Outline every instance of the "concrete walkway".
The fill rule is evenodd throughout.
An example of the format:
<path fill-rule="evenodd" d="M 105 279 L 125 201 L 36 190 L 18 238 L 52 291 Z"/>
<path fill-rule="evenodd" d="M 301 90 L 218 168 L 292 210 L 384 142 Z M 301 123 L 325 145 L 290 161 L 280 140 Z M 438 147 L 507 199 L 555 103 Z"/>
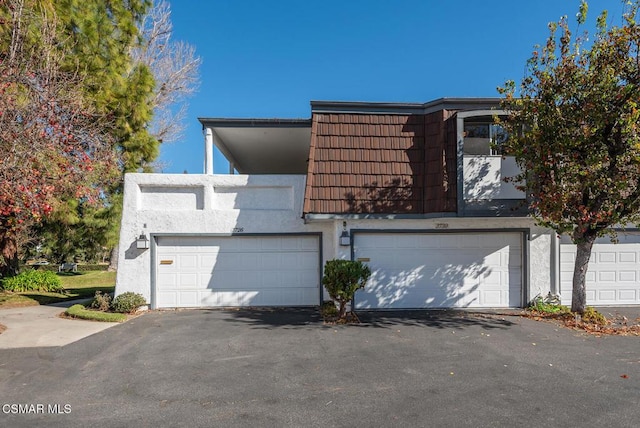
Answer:
<path fill-rule="evenodd" d="M 42 305 L 4 309 L 0 309 L 0 323 L 6 327 L 5 331 L 0 334 L 0 349 L 22 348 L 29 347 L 55 347 L 69 344 L 119 324 L 120 323 L 112 323 L 65 319 L 58 316 L 67 308 L 76 303 L 72 301 L 54 305 Z"/>

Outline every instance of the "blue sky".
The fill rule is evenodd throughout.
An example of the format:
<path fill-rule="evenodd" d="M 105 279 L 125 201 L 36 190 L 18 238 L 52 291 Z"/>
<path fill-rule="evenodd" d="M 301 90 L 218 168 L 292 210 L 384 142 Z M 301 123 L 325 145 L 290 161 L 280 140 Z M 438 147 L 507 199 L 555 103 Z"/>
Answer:
<path fill-rule="evenodd" d="M 405 102 L 425 102 L 442 97 L 497 97 L 496 87 L 508 79 L 519 81 L 524 75 L 526 61 L 536 44 L 543 44 L 548 34 L 547 23 L 567 14 L 574 26 L 580 0 L 387 0 L 324 0 L 320 1 L 294 0 L 172 0 L 171 5 L 175 39 L 191 43 L 202 60 L 199 91 L 190 99 L 184 138 L 178 142 L 161 146 L 160 160 L 164 173 L 203 173 L 204 142 L 198 117 L 310 118 L 310 100 Z M 618 24 L 622 8 L 619 0 L 590 0 L 590 23 L 603 8 L 608 8 L 610 20 Z M 216 152 L 214 173 L 228 173 L 228 163 Z"/>

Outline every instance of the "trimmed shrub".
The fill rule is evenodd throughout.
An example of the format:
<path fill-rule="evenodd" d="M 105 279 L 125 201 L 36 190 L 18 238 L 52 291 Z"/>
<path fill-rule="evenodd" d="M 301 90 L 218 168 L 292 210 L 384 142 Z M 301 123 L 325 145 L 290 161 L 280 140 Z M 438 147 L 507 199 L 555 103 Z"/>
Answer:
<path fill-rule="evenodd" d="M 116 312 L 123 313 L 130 313 L 134 312 L 138 308 L 147 304 L 145 298 L 141 294 L 137 293 L 129 292 L 125 292 L 115 297 L 111 305 L 112 310 Z"/>
<path fill-rule="evenodd" d="M 90 305 L 91 308 L 106 312 L 110 309 L 112 301 L 112 296 L 108 293 L 103 293 L 100 291 L 96 291 L 93 299 Z"/>
<path fill-rule="evenodd" d="M 327 261 L 324 268 L 323 284 L 327 290 L 331 299 L 338 303 L 338 318 L 342 320 L 346 318 L 346 306 L 348 302 L 352 301 L 357 290 L 364 287 L 371 274 L 370 268 L 360 261 L 355 261 L 335 259 Z"/>
<path fill-rule="evenodd" d="M 2 279 L 2 288 L 7 291 L 18 292 L 36 291 L 51 292 L 62 292 L 64 291 L 61 280 L 55 273 L 51 272 L 35 270 L 27 270 L 15 276 Z"/>

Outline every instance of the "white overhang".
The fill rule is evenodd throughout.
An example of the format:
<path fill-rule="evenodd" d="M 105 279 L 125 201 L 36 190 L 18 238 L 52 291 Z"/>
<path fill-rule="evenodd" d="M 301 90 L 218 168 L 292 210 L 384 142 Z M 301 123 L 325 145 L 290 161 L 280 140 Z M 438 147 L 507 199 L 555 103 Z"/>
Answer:
<path fill-rule="evenodd" d="M 198 118 L 204 128 L 213 130 L 214 144 L 240 174 L 306 174 L 308 162 L 311 136 L 311 119 L 237 119 L 215 118 Z"/>

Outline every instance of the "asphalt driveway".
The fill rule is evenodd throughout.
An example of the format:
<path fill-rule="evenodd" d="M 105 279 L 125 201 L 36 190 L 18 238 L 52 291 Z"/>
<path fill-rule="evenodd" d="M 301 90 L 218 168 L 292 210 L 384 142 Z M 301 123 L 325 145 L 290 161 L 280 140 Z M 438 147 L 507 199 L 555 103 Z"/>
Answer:
<path fill-rule="evenodd" d="M 172 312 L 153 312 L 63 347 L 0 350 L 0 426 L 258 426 L 323 427 L 420 426 L 435 427 L 594 426 L 636 427 L 640 418 L 640 337 L 592 337 L 547 323 L 512 317 L 489 317 L 482 314 L 442 312 L 361 313 L 362 325 L 325 326 L 312 310 L 262 311 L 195 310 Z"/>

